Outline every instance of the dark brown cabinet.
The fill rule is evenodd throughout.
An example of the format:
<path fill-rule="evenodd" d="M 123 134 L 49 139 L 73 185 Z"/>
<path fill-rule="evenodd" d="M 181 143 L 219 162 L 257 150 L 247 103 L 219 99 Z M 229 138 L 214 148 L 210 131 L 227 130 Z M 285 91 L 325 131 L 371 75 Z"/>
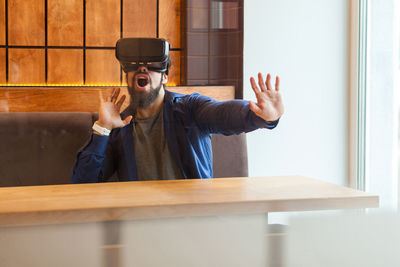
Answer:
<path fill-rule="evenodd" d="M 189 85 L 235 85 L 235 98 L 243 98 L 243 0 L 186 0 L 183 5 L 183 10 L 184 18 L 182 28 L 183 32 L 182 45 L 185 48 L 182 66 L 183 75 L 184 79 L 183 83 Z"/>

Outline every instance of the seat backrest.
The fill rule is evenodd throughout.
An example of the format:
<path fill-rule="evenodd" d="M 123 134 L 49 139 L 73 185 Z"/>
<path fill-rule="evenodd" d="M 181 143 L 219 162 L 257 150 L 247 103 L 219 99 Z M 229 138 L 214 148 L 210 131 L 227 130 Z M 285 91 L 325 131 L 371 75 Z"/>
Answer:
<path fill-rule="evenodd" d="M 225 136 L 223 135 L 212 135 L 213 163 L 214 178 L 231 177 L 248 177 L 248 167 L 247 148 L 246 137 L 245 133 L 240 135 Z"/>
<path fill-rule="evenodd" d="M 79 149 L 91 135 L 92 114 L 88 112 L 27 112 L 15 113 L 11 112 L 9 113 L 0 113 L 0 186 L 14 186 L 37 185 L 62 184 L 70 183 L 71 168 L 74 162 L 76 154 Z"/>
<path fill-rule="evenodd" d="M 18 186 L 37 185 L 66 184 L 70 183 L 71 169 L 74 163 L 77 152 L 87 140 L 91 133 L 91 127 L 97 115 L 96 113 L 84 112 L 11 112 L 7 113 L 0 113 L 0 186 Z M 247 156 L 245 135 L 230 136 L 212 135 L 214 177 L 232 177 L 247 176 Z"/>

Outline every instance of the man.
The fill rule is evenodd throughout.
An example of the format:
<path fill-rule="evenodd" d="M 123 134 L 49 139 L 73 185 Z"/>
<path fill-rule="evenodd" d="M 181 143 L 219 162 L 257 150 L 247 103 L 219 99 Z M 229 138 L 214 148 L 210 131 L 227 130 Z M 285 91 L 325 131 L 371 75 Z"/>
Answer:
<path fill-rule="evenodd" d="M 126 96 L 119 97 L 120 89 L 113 89 L 106 101 L 100 96 L 99 120 L 93 126 L 93 133 L 89 141 L 78 154 L 72 173 L 71 183 L 100 182 L 106 181 L 117 171 L 119 181 L 201 178 L 213 178 L 210 134 L 220 134 L 229 135 L 252 131 L 261 128 L 273 129 L 277 124 L 284 111 L 284 108 L 279 90 L 279 78 L 276 76 L 275 89 L 271 85 L 271 75 L 268 73 L 265 84 L 262 74 L 258 74 L 258 87 L 253 77 L 249 80 L 257 99 L 257 103 L 241 100 L 221 102 L 199 94 L 183 95 L 167 91 L 164 87 L 168 80 L 168 72 L 170 65 L 168 44 L 164 39 L 138 38 L 124 38 L 117 41 L 116 55 L 126 73 L 128 89 L 131 99 L 129 107 L 120 114 L 121 107 Z"/>

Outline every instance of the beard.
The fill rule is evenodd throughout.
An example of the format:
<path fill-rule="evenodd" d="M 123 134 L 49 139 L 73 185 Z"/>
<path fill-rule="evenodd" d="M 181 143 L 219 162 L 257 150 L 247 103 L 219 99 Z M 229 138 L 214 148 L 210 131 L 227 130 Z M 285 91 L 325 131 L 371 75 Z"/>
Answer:
<path fill-rule="evenodd" d="M 137 92 L 134 87 L 135 87 L 136 83 L 136 77 L 139 73 L 135 73 L 133 77 L 132 78 L 132 86 L 129 86 L 129 82 L 128 85 L 128 91 L 130 95 L 131 100 L 130 103 L 130 107 L 134 110 L 136 110 L 136 108 L 146 108 L 152 104 L 157 98 L 159 94 L 160 90 L 162 86 L 162 72 L 161 75 L 161 79 L 159 85 L 156 87 L 154 87 L 150 75 L 149 76 L 150 92 Z"/>

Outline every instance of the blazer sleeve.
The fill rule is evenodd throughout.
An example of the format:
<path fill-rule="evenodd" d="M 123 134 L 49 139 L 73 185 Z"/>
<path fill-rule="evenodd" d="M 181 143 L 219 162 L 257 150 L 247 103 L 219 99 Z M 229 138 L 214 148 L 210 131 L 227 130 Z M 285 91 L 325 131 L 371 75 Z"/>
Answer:
<path fill-rule="evenodd" d="M 114 163 L 114 157 L 113 153 L 112 142 L 111 137 L 93 134 L 85 146 L 78 152 L 77 157 L 72 170 L 71 183 L 83 183 L 102 182 L 106 181 L 110 177 L 111 177 L 115 170 Z"/>
<path fill-rule="evenodd" d="M 276 127 L 279 121 L 279 120 L 268 122 L 258 116 L 250 110 L 249 102 L 244 100 L 217 101 L 209 97 L 198 94 L 193 94 L 188 99 L 187 104 L 193 119 L 201 130 L 211 133 L 217 133 L 226 135 L 230 135 L 244 133 L 256 130 L 261 128 L 272 129 Z"/>

